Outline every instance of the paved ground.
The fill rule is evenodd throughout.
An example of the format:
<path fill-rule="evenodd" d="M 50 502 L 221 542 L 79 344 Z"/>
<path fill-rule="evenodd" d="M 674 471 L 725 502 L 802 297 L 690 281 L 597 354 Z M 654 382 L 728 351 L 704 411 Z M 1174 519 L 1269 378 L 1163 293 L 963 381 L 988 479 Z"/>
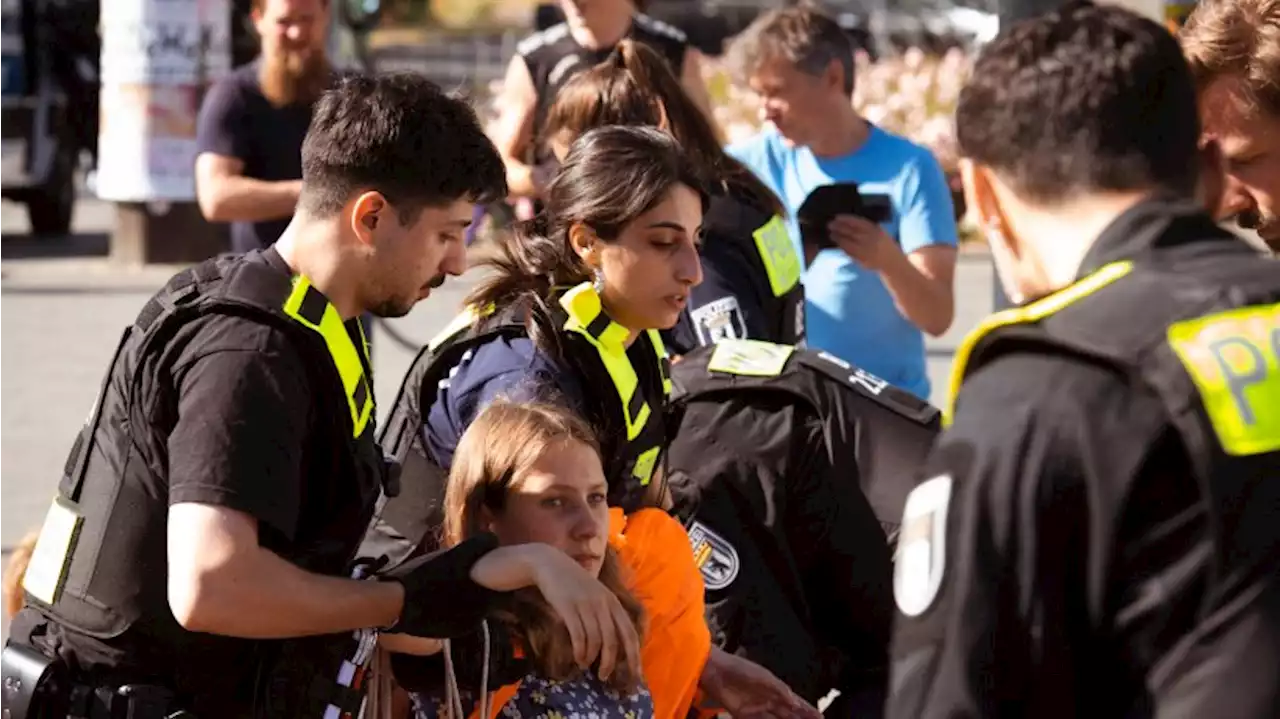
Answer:
<path fill-rule="evenodd" d="M 10 547 L 41 522 L 75 434 L 89 410 L 107 362 L 123 327 L 130 322 L 146 298 L 170 276 L 175 268 L 124 269 L 107 263 L 107 234 L 114 218 L 110 205 L 86 199 L 78 205 L 73 236 L 44 241 L 30 239 L 23 208 L 5 202 L 1 211 L 3 236 L 0 293 L 0 477 L 1 537 L 6 558 Z M 929 364 L 936 402 L 941 399 L 954 348 L 969 329 L 991 310 L 991 273 L 984 255 L 963 255 L 957 278 L 958 316 L 951 333 L 929 344 Z M 448 320 L 474 278 L 466 277 L 446 285 L 407 317 L 390 323 L 397 332 L 423 343 Z M 412 352 L 396 344 L 381 327 L 374 335 L 375 391 L 385 413 L 412 358 Z"/>

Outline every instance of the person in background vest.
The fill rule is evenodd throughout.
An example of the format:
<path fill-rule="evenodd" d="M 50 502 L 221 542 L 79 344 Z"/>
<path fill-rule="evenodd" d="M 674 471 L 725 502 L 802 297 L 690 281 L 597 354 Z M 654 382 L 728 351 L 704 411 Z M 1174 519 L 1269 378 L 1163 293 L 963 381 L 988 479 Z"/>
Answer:
<path fill-rule="evenodd" d="M 894 581 L 896 606 L 888 716 L 892 719 L 945 716 L 1060 717 L 1227 717 L 1261 719 L 1280 716 L 1280 527 L 1280 265 L 1213 223 L 1204 181 L 1195 85 L 1177 42 L 1162 25 L 1114 5 L 1069 2 L 1054 12 L 1009 26 L 983 49 L 959 98 L 956 123 L 966 201 L 985 232 L 1005 291 L 1020 307 L 992 316 L 960 344 L 953 371 L 949 426 L 938 440 L 903 511 Z"/>
<path fill-rule="evenodd" d="M 541 199 L 556 162 L 535 143 L 541 133 L 543 119 L 558 90 L 576 73 L 603 61 L 622 38 L 630 38 L 650 46 L 666 59 L 696 104 L 710 117 L 710 103 L 701 72 L 701 53 L 689 43 L 683 32 L 639 12 L 632 0 L 559 0 L 566 20 L 527 38 L 518 45 L 516 54 L 510 61 L 497 104 L 500 114 L 491 136 L 507 164 L 508 184 L 513 195 Z"/>
<path fill-rule="evenodd" d="M 624 39 L 605 61 L 570 80 L 560 92 L 548 113 L 543 140 L 559 158 L 575 138 L 593 127 L 613 124 L 658 126 L 667 131 L 715 178 L 714 191 L 703 224 L 699 252 L 705 280 L 692 289 L 689 302 L 675 327 L 663 334 L 669 350 L 678 355 L 724 339 L 751 338 L 789 344 L 804 343 L 804 291 L 800 281 L 802 262 L 787 232 L 780 200 L 750 170 L 724 152 L 710 121 L 696 106 L 657 53 L 641 43 Z"/>
<path fill-rule="evenodd" d="M 666 353 L 658 331 L 675 325 L 701 275 L 696 242 L 707 198 L 703 175 L 674 139 L 655 128 L 612 126 L 594 129 L 576 140 L 548 191 L 545 210 L 533 221 L 520 223 L 486 262 L 491 272 L 467 299 L 465 312 L 414 360 L 387 423 L 386 451 L 405 461 L 402 496 L 389 499 L 364 551 L 379 554 L 405 537 L 418 550 L 438 532 L 437 472 L 450 470 L 461 437 L 480 412 L 498 396 L 519 402 L 554 397 L 581 413 L 596 429 L 608 484 L 609 504 L 630 513 L 665 502 L 659 458 L 667 442 L 665 409 L 668 381 Z M 765 670 L 713 649 L 697 659 L 705 662 L 699 686 L 729 711 L 766 708 L 780 716 L 813 716 L 816 712 Z M 691 557 L 672 554 L 668 561 L 688 563 Z"/>

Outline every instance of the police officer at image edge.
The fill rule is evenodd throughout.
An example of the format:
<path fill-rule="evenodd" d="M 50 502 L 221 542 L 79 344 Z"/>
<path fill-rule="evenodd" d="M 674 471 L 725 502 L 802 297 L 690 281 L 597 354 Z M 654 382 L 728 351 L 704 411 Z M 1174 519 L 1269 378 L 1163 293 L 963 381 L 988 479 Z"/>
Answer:
<path fill-rule="evenodd" d="M 957 125 L 967 197 L 986 230 L 1002 281 L 1019 308 L 988 317 L 958 348 L 953 373 L 954 413 L 904 511 L 895 579 L 896 606 L 889 717 L 954 715 L 1280 717 L 1280 523 L 1280 265 L 1216 225 L 1203 209 L 1217 206 L 1222 177 L 1212 146 L 1197 156 L 1199 127 L 1193 83 L 1176 41 L 1159 25 L 1120 8 L 1073 2 L 1055 13 L 1009 28 L 983 51 L 957 107 Z M 1160 94 L 1135 94 L 1132 87 L 1161 87 Z"/>
<path fill-rule="evenodd" d="M 663 57 L 686 89 L 693 93 L 695 101 L 709 115 L 709 101 L 701 75 L 701 54 L 689 41 L 685 32 L 636 10 L 643 4 L 625 0 L 559 0 L 561 8 L 574 15 L 520 41 L 508 66 L 503 82 L 503 97 L 499 105 L 501 112 L 494 134 L 494 141 L 508 164 L 508 178 L 513 194 L 536 196 L 542 192 L 557 164 L 549 151 L 536 140 L 542 136 L 545 117 L 559 90 L 577 73 L 603 61 L 622 38 L 630 38 L 651 47 Z M 581 44 L 590 39 L 600 44 L 590 47 Z"/>
<path fill-rule="evenodd" d="M 502 164 L 470 107 L 419 76 L 403 74 L 345 79 L 319 101 L 302 152 L 304 183 L 299 212 L 278 243 L 270 249 L 210 260 L 178 273 L 148 302 L 121 338 L 89 418 L 76 440 L 25 577 L 26 606 L 15 619 L 3 656 L 6 717 L 322 716 L 360 712 L 367 666 L 380 626 L 418 635 L 444 637 L 476 627 L 496 594 L 472 580 L 473 566 L 497 544 L 489 535 L 370 581 L 359 581 L 377 567 L 352 565 L 380 492 L 396 492 L 395 474 L 374 442 L 373 382 L 357 317 L 366 310 L 385 316 L 402 316 L 446 276 L 466 270 L 462 239 L 474 202 L 505 194 Z M 467 168 L 442 176 L 439 168 Z"/>
<path fill-rule="evenodd" d="M 940 411 L 908 392 L 824 352 L 753 340 L 725 340 L 712 347 L 697 349 L 674 363 L 671 419 L 674 436 L 666 463 L 675 513 L 686 525 L 704 581 L 714 641 L 724 650 L 758 662 L 815 705 L 834 688 L 841 692 L 827 716 L 875 716 L 883 709 L 887 676 L 889 629 L 892 618 L 891 558 L 904 501 L 940 428 Z"/>

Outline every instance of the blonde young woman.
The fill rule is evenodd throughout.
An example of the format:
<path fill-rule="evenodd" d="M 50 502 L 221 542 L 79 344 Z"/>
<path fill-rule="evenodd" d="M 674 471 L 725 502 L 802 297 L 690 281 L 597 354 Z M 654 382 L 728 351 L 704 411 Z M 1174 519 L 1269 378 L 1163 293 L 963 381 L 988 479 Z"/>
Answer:
<path fill-rule="evenodd" d="M 701 616 L 700 579 L 692 564 L 664 561 L 669 552 L 692 553 L 682 526 L 659 509 L 640 510 L 625 520 L 626 538 L 621 512 L 611 513 L 606 501 L 607 486 L 596 438 L 590 427 L 572 411 L 547 403 L 515 403 L 499 400 L 482 411 L 463 436 L 449 478 L 444 507 L 444 547 L 491 532 L 503 547 L 541 551 L 550 546 L 564 557 L 564 574 L 583 573 L 594 577 L 616 597 L 609 617 L 575 613 L 554 606 L 555 598 L 533 587 L 512 593 L 479 631 L 480 642 L 448 647 L 448 656 L 422 660 L 398 658 L 397 674 L 414 692 L 414 711 L 417 717 L 502 715 L 511 718 L 584 715 L 635 719 L 656 716 L 639 655 L 624 651 L 615 663 L 592 658 L 614 656 L 589 645 L 586 623 L 625 618 L 638 634 L 669 632 L 682 619 Z M 701 668 L 669 656 L 665 667 L 655 666 L 652 675 L 659 682 L 681 682 L 690 698 Z M 422 654 L 441 652 L 444 644 L 411 639 L 418 645 L 398 647 Z M 475 662 L 477 651 L 496 657 L 520 657 L 522 661 Z M 432 669 L 443 669 L 444 685 L 432 681 Z M 500 667 L 488 681 L 482 675 L 490 665 Z"/>

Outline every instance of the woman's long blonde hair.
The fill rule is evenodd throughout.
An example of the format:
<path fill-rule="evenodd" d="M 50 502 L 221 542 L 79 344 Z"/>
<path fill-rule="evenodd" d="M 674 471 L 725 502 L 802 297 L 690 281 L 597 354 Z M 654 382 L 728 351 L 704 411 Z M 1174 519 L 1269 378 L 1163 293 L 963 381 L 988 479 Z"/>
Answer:
<path fill-rule="evenodd" d="M 479 414 L 463 435 L 457 447 L 444 500 L 443 546 L 451 546 L 485 531 L 482 508 L 496 515 L 503 511 L 512 484 L 527 473 L 545 453 L 571 442 L 581 443 L 599 454 L 598 442 L 589 425 L 575 413 L 559 405 L 545 402 L 519 403 L 497 400 Z M 535 587 L 515 592 L 513 600 L 498 617 L 522 643 L 523 651 L 541 677 L 554 680 L 570 679 L 579 669 L 573 657 L 573 648 L 567 629 Z M 598 580 L 615 594 L 642 636 L 644 628 L 643 607 L 624 583 L 622 566 L 612 547 L 607 547 Z M 627 693 L 634 692 L 641 680 L 640 669 L 621 657 L 607 684 L 612 688 Z"/>

